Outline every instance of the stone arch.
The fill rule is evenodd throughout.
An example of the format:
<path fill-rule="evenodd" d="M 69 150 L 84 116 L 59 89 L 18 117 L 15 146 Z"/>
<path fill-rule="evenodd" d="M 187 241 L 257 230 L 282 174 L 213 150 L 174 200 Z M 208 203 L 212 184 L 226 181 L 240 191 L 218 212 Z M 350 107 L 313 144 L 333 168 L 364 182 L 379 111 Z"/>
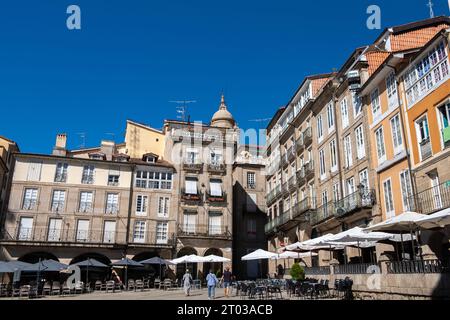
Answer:
<path fill-rule="evenodd" d="M 145 260 L 155 257 L 159 257 L 160 255 L 155 251 L 145 251 L 137 254 L 131 259 L 138 262 Z"/>
<path fill-rule="evenodd" d="M 183 264 L 178 264 L 176 267 L 176 274 L 177 278 L 182 278 L 182 277 L 186 271 L 186 268 L 188 268 L 193 278 L 198 278 L 198 264 L 196 263 L 190 263 L 186 264 L 182 263 Z M 179 250 L 177 254 L 177 258 L 184 257 L 182 256 L 189 255 L 193 255 L 191 254 L 198 255 L 197 250 L 192 247 L 184 247 Z"/>
<path fill-rule="evenodd" d="M 52 260 L 59 261 L 59 259 L 53 254 L 49 252 L 45 252 L 44 251 L 40 252 L 31 252 L 26 254 L 22 256 L 18 259 L 20 261 L 30 263 L 34 263 L 32 264 L 39 262 L 39 259 L 44 260 Z"/>
<path fill-rule="evenodd" d="M 206 275 L 211 270 L 217 275 L 218 272 L 220 272 L 220 277 L 223 271 L 223 263 L 213 263 L 205 262 L 207 263 L 203 263 L 203 273 Z M 213 255 L 223 257 L 223 251 L 217 248 L 209 248 L 204 252 L 204 256 Z"/>
<path fill-rule="evenodd" d="M 75 257 L 71 260 L 70 264 L 72 264 L 87 260 L 88 258 L 97 260 L 98 261 L 104 264 L 109 266 L 111 264 L 111 260 L 106 256 L 105 255 L 93 252 L 88 252 L 90 253 L 84 253 L 79 255 Z"/>

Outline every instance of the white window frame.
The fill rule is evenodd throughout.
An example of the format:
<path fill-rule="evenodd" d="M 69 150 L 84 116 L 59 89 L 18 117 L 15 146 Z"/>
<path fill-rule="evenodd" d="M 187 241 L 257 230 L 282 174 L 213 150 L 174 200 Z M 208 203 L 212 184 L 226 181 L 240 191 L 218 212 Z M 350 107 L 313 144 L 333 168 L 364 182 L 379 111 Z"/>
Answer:
<path fill-rule="evenodd" d="M 159 198 L 158 196 L 158 217 L 166 218 L 169 217 L 170 199 L 169 197 L 160 196 Z"/>
<path fill-rule="evenodd" d="M 429 139 L 429 141 L 430 145 L 432 143 L 431 139 L 429 123 L 428 118 L 428 114 L 424 114 L 414 121 L 416 131 L 417 143 L 418 150 L 420 161 L 424 161 L 423 160 L 421 149 L 421 144 L 424 140 Z M 420 124 L 420 123 L 425 122 L 427 130 L 426 131 L 426 137 L 423 137 L 421 133 L 422 132 Z M 431 154 L 433 154 L 432 148 L 431 150 Z"/>
<path fill-rule="evenodd" d="M 386 161 L 386 151 L 384 137 L 384 131 L 383 126 L 381 126 L 375 131 L 375 135 L 377 152 L 378 165 L 379 165 Z"/>
<path fill-rule="evenodd" d="M 256 173 L 254 172 L 247 172 L 247 187 L 250 189 L 256 189 Z"/>
<path fill-rule="evenodd" d="M 333 102 L 330 102 L 327 106 L 327 119 L 328 133 L 330 134 L 335 128 L 335 119 L 333 107 Z"/>
<path fill-rule="evenodd" d="M 118 214 L 120 209 L 120 194 L 116 193 L 108 193 L 106 194 L 106 198 L 105 213 L 108 214 Z"/>
<path fill-rule="evenodd" d="M 348 106 L 347 97 L 346 97 L 340 102 L 341 110 L 341 114 L 342 128 L 344 129 L 348 127 L 349 125 L 349 119 Z"/>
<path fill-rule="evenodd" d="M 115 238 L 117 223 L 116 221 L 109 220 L 105 220 L 103 226 L 103 243 L 115 243 Z M 106 226 L 112 226 L 113 224 L 114 228 L 111 228 L 112 230 Z"/>
<path fill-rule="evenodd" d="M 39 196 L 39 192 L 38 188 L 25 188 L 24 191 L 22 207 L 22 210 L 28 210 L 30 211 L 35 210 L 38 208 Z"/>
<path fill-rule="evenodd" d="M 376 122 L 376 120 L 381 114 L 381 106 L 379 94 L 379 89 L 377 88 L 373 90 L 370 95 L 371 103 L 371 107 L 373 119 L 373 122 Z"/>
<path fill-rule="evenodd" d="M 321 143 L 323 140 L 324 135 L 323 132 L 323 119 L 321 113 L 317 118 L 317 129 L 318 139 L 318 143 Z"/>
<path fill-rule="evenodd" d="M 148 195 L 146 195 L 138 194 L 136 197 L 136 208 L 135 215 L 138 216 L 146 216 L 148 212 L 149 203 L 149 199 Z"/>
<path fill-rule="evenodd" d="M 409 205 L 408 207 L 408 202 L 410 198 L 413 194 L 411 177 L 409 169 L 408 169 L 401 171 L 399 174 L 400 187 L 401 187 L 402 200 L 403 210 L 406 211 L 410 210 Z"/>
<path fill-rule="evenodd" d="M 368 170 L 367 168 L 362 170 L 359 173 L 359 181 L 361 186 L 365 180 L 366 182 L 365 186 L 364 186 L 366 190 L 369 189 L 369 179 Z"/>
<path fill-rule="evenodd" d="M 344 137 L 344 150 L 345 164 L 346 168 L 350 168 L 353 164 L 353 159 L 352 148 L 351 137 L 349 133 L 348 135 Z"/>
<path fill-rule="evenodd" d="M 19 241 L 27 241 L 32 240 L 33 235 L 34 219 L 31 217 L 20 217 L 19 224 L 19 228 L 17 236 Z M 24 222 L 26 221 L 27 223 Z"/>
<path fill-rule="evenodd" d="M 392 192 L 392 180 L 393 179 L 389 178 L 383 181 L 383 186 L 384 204 L 385 206 L 386 220 L 395 216 L 395 209 L 394 200 Z M 386 189 L 388 185 L 389 187 L 389 193 L 385 192 L 387 191 Z M 387 203 L 390 202 L 390 204 Z"/>
<path fill-rule="evenodd" d="M 168 232 L 168 222 L 164 222 L 158 221 L 156 227 L 156 243 L 159 244 L 167 244 L 168 242 L 168 237 L 169 233 Z"/>
<path fill-rule="evenodd" d="M 52 242 L 57 242 L 61 241 L 62 221 L 62 219 L 58 218 L 51 218 L 49 219 L 47 237 L 47 241 Z"/>
<path fill-rule="evenodd" d="M 337 155 L 336 140 L 334 139 L 330 141 L 330 150 L 331 172 L 335 172 L 338 170 L 337 159 Z"/>
<path fill-rule="evenodd" d="M 321 149 L 320 151 L 319 149 L 319 159 L 320 175 L 320 179 L 322 180 L 326 179 L 327 176 L 325 158 L 325 149 Z"/>
<path fill-rule="evenodd" d="M 393 73 L 392 71 L 388 76 L 385 81 L 386 83 L 386 90 L 388 101 L 389 110 L 391 110 L 399 106 L 398 93 L 398 89 L 394 71 Z"/>
<path fill-rule="evenodd" d="M 67 177 L 69 164 L 64 162 L 59 162 L 61 163 L 57 163 L 55 171 L 55 175 L 54 182 L 56 182 L 63 183 L 67 181 Z"/>
<path fill-rule="evenodd" d="M 66 199 L 66 194 L 67 194 L 66 190 L 53 190 L 52 195 L 51 211 L 54 212 L 60 212 L 64 211 L 65 207 Z"/>
<path fill-rule="evenodd" d="M 400 119 L 400 115 L 399 113 L 390 118 L 390 123 L 392 136 L 392 140 L 394 149 L 394 154 L 396 155 L 400 153 L 404 150 L 402 131 Z"/>
<path fill-rule="evenodd" d="M 359 125 L 355 130 L 355 135 L 357 147 L 357 158 L 359 159 L 363 159 L 365 156 L 366 155 L 365 146 L 364 134 L 363 125 Z"/>
<path fill-rule="evenodd" d="M 363 105 L 361 99 L 356 92 L 352 92 L 352 101 L 354 116 L 355 120 L 361 113 L 362 115 L 362 109 Z"/>
<path fill-rule="evenodd" d="M 78 207 L 80 213 L 90 213 L 93 211 L 94 203 L 94 192 L 90 191 L 82 191 L 80 192 L 79 209 Z M 90 200 L 90 201 L 87 200 L 91 199 Z"/>
<path fill-rule="evenodd" d="M 147 222 L 143 220 L 136 220 L 134 221 L 133 230 L 133 242 L 136 243 L 145 243 L 146 239 L 147 227 Z"/>

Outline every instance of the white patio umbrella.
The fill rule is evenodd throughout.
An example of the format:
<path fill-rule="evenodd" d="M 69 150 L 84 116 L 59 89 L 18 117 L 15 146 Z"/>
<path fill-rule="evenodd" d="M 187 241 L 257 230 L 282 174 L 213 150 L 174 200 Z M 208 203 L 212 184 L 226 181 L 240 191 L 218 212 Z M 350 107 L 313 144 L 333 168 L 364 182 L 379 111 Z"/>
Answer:
<path fill-rule="evenodd" d="M 413 232 L 417 231 L 424 228 L 421 228 L 417 221 L 426 217 L 426 215 L 421 214 L 414 212 L 407 211 L 399 215 L 364 229 L 366 231 L 383 231 L 399 233 L 401 234 L 401 239 L 403 233 L 410 233 L 411 237 L 411 241 L 413 252 L 413 257 L 415 257 L 415 252 L 413 236 Z M 403 238 L 401 242 L 403 248 Z"/>
<path fill-rule="evenodd" d="M 295 251 L 299 250 L 308 251 L 322 249 L 328 249 L 330 245 L 323 245 L 323 242 L 329 240 L 330 237 L 334 236 L 334 235 L 330 233 L 317 238 L 312 239 L 301 242 L 297 242 L 293 244 L 289 245 L 285 247 L 285 250 L 291 251 Z"/>
<path fill-rule="evenodd" d="M 204 262 L 217 263 L 231 262 L 231 259 L 226 258 L 214 255 L 210 255 L 203 257 L 206 261 Z"/>
<path fill-rule="evenodd" d="M 290 251 L 286 251 L 282 253 L 281 252 L 278 256 L 278 259 L 298 259 L 306 257 L 315 256 L 319 255 L 318 254 L 313 252 L 301 252 L 303 253 Z"/>
<path fill-rule="evenodd" d="M 443 228 L 448 225 L 450 225 L 450 208 L 448 208 L 438 212 L 424 217 L 416 221 L 417 224 L 422 228 L 426 229 Z"/>
<path fill-rule="evenodd" d="M 245 261 L 254 260 L 259 260 L 260 268 L 260 276 L 262 279 L 262 273 L 261 260 L 277 259 L 278 255 L 279 254 L 259 249 L 257 249 L 257 250 L 253 252 L 242 257 L 241 260 Z"/>
<path fill-rule="evenodd" d="M 188 255 L 178 258 L 171 260 L 170 262 L 174 264 L 189 263 L 196 263 L 209 262 L 207 261 L 206 261 L 205 257 L 203 257 L 192 254 L 193 255 Z"/>

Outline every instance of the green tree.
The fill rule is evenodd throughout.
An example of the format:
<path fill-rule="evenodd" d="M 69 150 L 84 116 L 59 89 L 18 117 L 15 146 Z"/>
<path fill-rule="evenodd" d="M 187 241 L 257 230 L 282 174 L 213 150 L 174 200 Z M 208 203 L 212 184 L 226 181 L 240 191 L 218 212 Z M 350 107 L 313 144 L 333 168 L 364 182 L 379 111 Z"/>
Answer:
<path fill-rule="evenodd" d="M 305 272 L 303 267 L 298 263 L 294 263 L 292 267 L 291 266 L 290 274 L 293 280 L 304 280 L 305 278 Z"/>

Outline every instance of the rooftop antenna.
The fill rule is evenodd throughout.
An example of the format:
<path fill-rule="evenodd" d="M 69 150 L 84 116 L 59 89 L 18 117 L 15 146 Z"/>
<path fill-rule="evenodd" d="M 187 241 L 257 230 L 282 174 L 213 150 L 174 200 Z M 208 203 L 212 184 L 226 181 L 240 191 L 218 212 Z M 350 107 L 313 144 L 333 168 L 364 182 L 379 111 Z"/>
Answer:
<path fill-rule="evenodd" d="M 428 4 L 426 5 L 429 7 L 430 11 L 430 18 L 434 18 L 434 12 L 433 8 L 434 4 L 433 4 L 432 0 L 429 0 Z M 450 0 L 449 0 L 449 2 L 450 4 Z"/>
<path fill-rule="evenodd" d="M 179 119 L 184 122 L 186 121 L 187 114 L 187 110 L 188 104 L 195 103 L 198 101 L 194 100 L 176 100 L 174 101 L 169 101 L 170 103 L 174 103 L 178 105 L 176 108 L 177 115 L 177 119 Z"/>
<path fill-rule="evenodd" d="M 86 133 L 84 132 L 79 132 L 81 133 L 77 133 L 77 134 L 81 140 L 81 144 L 79 146 L 80 149 L 84 149 L 86 146 Z"/>

